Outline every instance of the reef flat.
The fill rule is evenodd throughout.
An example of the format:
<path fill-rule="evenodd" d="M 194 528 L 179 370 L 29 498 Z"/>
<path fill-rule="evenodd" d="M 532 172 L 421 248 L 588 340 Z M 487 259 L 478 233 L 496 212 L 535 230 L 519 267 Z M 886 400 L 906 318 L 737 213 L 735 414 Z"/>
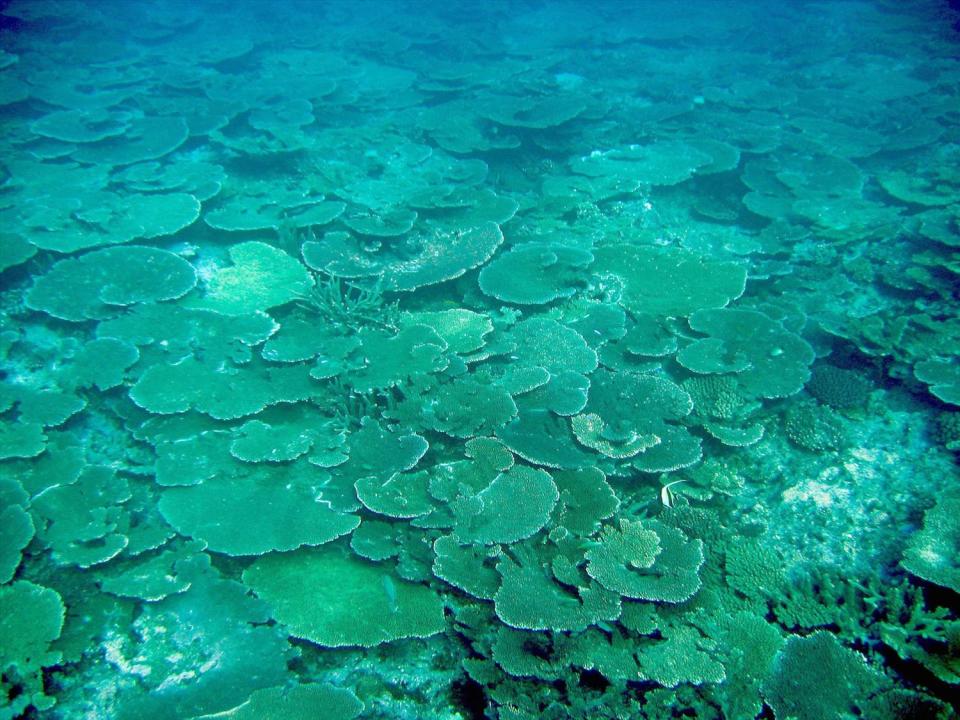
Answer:
<path fill-rule="evenodd" d="M 960 666 L 960 31 L 960 14 L 946 2 L 839 2 L 241 1 L 2 0 L 0 25 L 0 718 L 158 720 L 593 719 L 940 720 L 956 717 Z"/>

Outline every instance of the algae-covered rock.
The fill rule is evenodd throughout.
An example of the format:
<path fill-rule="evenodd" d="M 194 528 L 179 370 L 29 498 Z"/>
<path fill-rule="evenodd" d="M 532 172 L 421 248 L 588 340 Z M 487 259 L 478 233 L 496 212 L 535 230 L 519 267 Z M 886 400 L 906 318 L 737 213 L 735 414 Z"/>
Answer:
<path fill-rule="evenodd" d="M 123 675 L 136 674 L 138 683 L 116 699 L 113 711 L 116 717 L 125 720 L 146 717 L 170 720 L 228 711 L 244 701 L 254 691 L 284 684 L 287 663 L 296 656 L 283 635 L 268 624 L 269 616 L 266 605 L 254 597 L 239 582 L 218 578 L 207 561 L 197 563 L 185 574 L 192 584 L 186 591 L 170 595 L 158 602 L 144 603 L 129 632 L 112 633 L 108 640 L 112 651 L 106 660 L 112 672 Z"/>

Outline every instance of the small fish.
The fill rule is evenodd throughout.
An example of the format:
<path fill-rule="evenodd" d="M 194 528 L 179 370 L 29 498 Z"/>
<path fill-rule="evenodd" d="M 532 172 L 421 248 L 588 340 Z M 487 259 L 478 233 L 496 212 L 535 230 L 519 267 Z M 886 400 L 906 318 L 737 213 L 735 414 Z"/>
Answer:
<path fill-rule="evenodd" d="M 389 607 L 392 614 L 398 612 L 397 589 L 391 577 L 385 574 L 382 579 L 384 589 L 387 597 Z"/>
<path fill-rule="evenodd" d="M 672 508 L 674 505 L 674 495 L 670 488 L 679 483 L 685 482 L 685 480 L 681 479 L 670 482 L 660 488 L 660 500 L 663 505 L 668 508 Z"/>

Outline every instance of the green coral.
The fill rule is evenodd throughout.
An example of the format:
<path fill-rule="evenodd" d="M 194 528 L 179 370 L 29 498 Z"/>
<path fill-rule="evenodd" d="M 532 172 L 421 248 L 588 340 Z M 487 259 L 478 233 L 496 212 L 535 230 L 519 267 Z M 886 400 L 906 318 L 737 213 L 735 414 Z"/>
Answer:
<path fill-rule="evenodd" d="M 695 312 L 689 319 L 690 328 L 709 336 L 696 341 L 679 352 L 677 358 L 682 365 L 696 373 L 733 373 L 742 392 L 750 397 L 767 398 L 787 397 L 798 392 L 810 377 L 809 366 L 814 358 L 813 348 L 803 339 L 760 312 L 749 310 L 723 309 L 706 309 Z"/>
<path fill-rule="evenodd" d="M 599 529 L 600 522 L 610 517 L 619 509 L 620 503 L 616 493 L 608 482 L 603 472 L 594 466 L 580 469 L 570 470 L 557 470 L 551 473 L 559 492 L 559 498 L 554 513 L 555 523 L 576 535 L 586 536 L 591 535 Z"/>
<path fill-rule="evenodd" d="M 43 669 L 59 662 L 61 654 L 51 649 L 51 643 L 59 637 L 63 626 L 65 608 L 60 595 L 52 589 L 24 580 L 0 587 L 0 666 L 3 670 L 6 699 L 0 709 L 8 717 L 20 716 L 29 710 L 38 711 L 50 710 L 56 700 L 44 694 Z"/>
<path fill-rule="evenodd" d="M 492 600 L 500 586 L 500 577 L 495 568 L 495 560 L 500 551 L 496 546 L 489 548 L 472 544 L 461 545 L 453 535 L 446 535 L 437 539 L 433 546 L 435 557 L 432 569 L 434 574 L 440 579 L 474 597 L 485 600 Z"/>
<path fill-rule="evenodd" d="M 34 457 L 42 453 L 46 447 L 46 437 L 43 430 L 43 426 L 37 423 L 27 423 L 13 422 L 6 419 L 0 418 L 0 461 L 12 458 L 29 458 Z"/>
<path fill-rule="evenodd" d="M 27 306 L 57 318 L 76 322 L 110 317 L 118 314 L 127 306 L 180 298 L 196 286 L 197 278 L 194 268 L 185 260 L 170 252 L 156 248 L 129 245 L 92 251 L 75 258 L 68 258 L 55 263 L 47 273 L 37 278 L 25 298 Z"/>
<path fill-rule="evenodd" d="M 230 265 L 215 269 L 204 285 L 204 296 L 192 304 L 196 307 L 214 310 L 229 315 L 242 315 L 279 306 L 307 295 L 315 284 L 308 270 L 296 259 L 288 255 L 281 250 L 262 242 L 250 241 L 231 246 L 229 250 Z"/>
<path fill-rule="evenodd" d="M 761 617 L 746 611 L 741 611 L 720 620 L 717 631 L 710 634 L 716 638 L 718 650 L 722 653 L 727 679 L 717 690 L 722 699 L 722 705 L 727 717 L 754 717 L 762 711 L 761 685 L 769 676 L 773 668 L 773 662 L 784 641 L 777 627 Z"/>
<path fill-rule="evenodd" d="M 244 582 L 271 607 L 275 618 L 294 635 L 328 647 L 351 646 L 369 647 L 405 638 L 430 636 L 442 631 L 445 625 L 442 602 L 437 594 L 427 587 L 394 578 L 390 572 L 366 561 L 354 559 L 335 548 L 327 550 L 302 550 L 294 553 L 272 554 L 259 559 L 244 572 Z"/>
<path fill-rule="evenodd" d="M 601 369 L 594 373 L 584 414 L 573 419 L 573 430 L 579 442 L 610 457 L 627 460 L 636 468 L 648 472 L 667 472 L 691 465 L 701 458 L 700 441 L 676 422 L 691 412 L 693 406 L 690 396 L 680 387 L 665 377 L 623 371 L 615 372 Z"/>
<path fill-rule="evenodd" d="M 163 415 L 181 413 L 194 409 L 218 420 L 236 419 L 255 414 L 272 405 L 307 400 L 319 392 L 305 367 L 240 367 L 224 368 L 189 357 L 176 364 L 156 364 L 149 367 L 129 391 L 130 398 L 140 407 L 150 412 Z"/>
<path fill-rule="evenodd" d="M 31 516 L 20 505 L 12 504 L 0 512 L 0 583 L 9 582 L 13 577 L 21 561 L 21 552 L 33 538 L 35 529 Z"/>
<path fill-rule="evenodd" d="M 764 696 L 778 717 L 795 717 L 813 720 L 830 720 L 860 716 L 863 704 L 871 693 L 880 686 L 882 677 L 868 667 L 862 655 L 841 645 L 831 632 L 818 631 L 806 637 L 791 636 L 775 659 L 773 673 L 761 686 Z"/>
<path fill-rule="evenodd" d="M 674 185 L 689 179 L 700 166 L 707 166 L 713 162 L 711 156 L 682 141 L 672 140 L 661 140 L 645 144 L 635 144 L 603 151 L 595 151 L 587 155 L 573 160 L 571 167 L 574 172 L 592 177 L 630 179 L 644 185 Z"/>
<path fill-rule="evenodd" d="M 590 269 L 621 305 L 631 313 L 652 315 L 658 317 L 685 316 L 704 308 L 721 308 L 744 293 L 747 272 L 743 266 L 728 262 L 719 262 L 686 250 L 632 245 L 611 245 L 594 250 L 595 262 Z"/>
<path fill-rule="evenodd" d="M 435 389 L 424 396 L 411 394 L 410 401 L 418 409 L 424 427 L 447 434 L 453 437 L 465 438 L 489 434 L 497 430 L 515 417 L 518 411 L 516 403 L 508 391 L 498 384 L 482 382 L 470 376 L 460 376 L 451 382 L 439 384 Z"/>
<path fill-rule="evenodd" d="M 127 370 L 139 360 L 140 353 L 136 346 L 115 338 L 104 337 L 95 339 L 85 344 L 72 359 L 72 362 L 66 370 L 66 375 L 70 383 L 82 388 L 95 387 L 100 391 L 109 390 L 122 384 Z"/>
<path fill-rule="evenodd" d="M 940 499 L 935 506 L 925 513 L 923 528 L 910 538 L 902 560 L 903 566 L 910 572 L 925 580 L 950 588 L 960 593 L 960 565 L 957 560 L 960 543 L 960 524 L 957 520 L 960 515 L 960 496 L 950 495 Z"/>
<path fill-rule="evenodd" d="M 296 459 L 309 451 L 314 441 L 314 432 L 296 423 L 282 424 L 270 424 L 257 420 L 250 420 L 237 428 L 237 437 L 231 442 L 230 449 L 231 454 L 238 459 L 248 462 L 283 462 Z"/>
<path fill-rule="evenodd" d="M 956 356 L 949 358 L 936 358 L 920 361 L 914 367 L 914 373 L 917 378 L 930 386 L 930 392 L 944 402 L 954 405 L 960 405 L 960 362 Z"/>
<path fill-rule="evenodd" d="M 356 359 L 346 381 L 359 392 L 369 392 L 373 390 L 390 388 L 399 385 L 412 376 L 442 371 L 450 361 L 444 354 L 446 343 L 431 327 L 424 325 L 410 325 L 395 333 L 365 328 L 358 333 L 359 347 L 349 356 Z"/>
<path fill-rule="evenodd" d="M 101 338 L 113 338 L 138 346 L 143 359 L 155 364 L 157 357 L 176 363 L 189 356 L 202 355 L 202 359 L 212 364 L 217 364 L 227 360 L 237 364 L 247 364 L 253 355 L 252 349 L 272 336 L 279 327 L 265 312 L 233 316 L 210 310 L 191 309 L 172 304 L 148 305 L 135 306 L 119 317 L 99 322 L 96 335 Z"/>
<path fill-rule="evenodd" d="M 529 548 L 523 548 L 517 554 L 504 556 L 496 567 L 502 578 L 501 585 L 494 598 L 497 615 L 506 624 L 517 629 L 567 631 L 581 630 L 595 623 L 617 619 L 621 611 L 619 595 L 585 578 L 572 588 L 566 583 L 560 584 L 553 574 Z"/>
<path fill-rule="evenodd" d="M 647 569 L 653 564 L 661 549 L 659 536 L 652 530 L 644 528 L 642 523 L 621 519 L 618 527 L 610 526 L 605 528 L 597 542 L 597 547 L 590 549 L 585 555 L 587 562 L 587 572 L 606 587 L 628 597 L 642 597 L 643 592 L 634 582 L 634 571 Z"/>
<path fill-rule="evenodd" d="M 401 326 L 414 325 L 424 325 L 432 328 L 443 341 L 451 352 L 465 354 L 480 350 L 486 342 L 486 338 L 493 330 L 493 323 L 487 315 L 462 308 L 455 308 L 446 310 L 404 313 L 401 319 Z"/>
<path fill-rule="evenodd" d="M 365 707 L 350 690 L 344 689 L 321 683 L 313 683 L 289 686 L 281 686 L 256 690 L 240 705 L 230 710 L 210 715 L 197 716 L 194 720 L 214 720 L 218 718 L 233 720 L 310 720 L 321 716 L 327 720 L 353 720 Z"/>
<path fill-rule="evenodd" d="M 590 252 L 574 247 L 536 243 L 528 243 L 516 246 L 484 267 L 478 277 L 479 286 L 484 293 L 504 302 L 526 305 L 546 304 L 562 297 L 569 297 L 586 284 L 586 274 L 584 270 L 594 259 Z"/>
<path fill-rule="evenodd" d="M 51 547 L 54 559 L 60 563 L 77 565 L 83 568 L 104 563 L 118 555 L 130 543 L 125 531 L 125 514 L 124 505 L 131 497 L 130 485 L 127 479 L 106 466 L 87 466 L 73 484 L 55 486 L 34 499 L 31 505 L 38 537 Z"/>
<path fill-rule="evenodd" d="M 817 399 L 835 409 L 857 409 L 865 407 L 873 386 L 863 373 L 826 364 L 816 364 L 813 369 L 811 376 L 805 388 Z"/>
<path fill-rule="evenodd" d="M 559 497 L 559 493 L 550 474 L 543 470 L 515 464 L 508 471 L 498 474 L 487 486 L 474 496 L 457 500 L 451 506 L 456 519 L 455 536 L 458 541 L 482 544 L 510 544 L 529 537 L 544 527 Z M 517 498 L 523 498 L 523 502 L 517 502 Z"/>
<path fill-rule="evenodd" d="M 792 406 L 787 410 L 784 420 L 784 429 L 788 438 L 799 447 L 815 452 L 821 452 L 838 448 L 843 442 L 843 427 L 835 411 L 828 406 L 818 406 L 810 404 L 798 404 Z"/>
<path fill-rule="evenodd" d="M 722 683 L 726 677 L 725 667 L 713 658 L 709 652 L 710 642 L 693 627 L 679 627 L 666 632 L 665 639 L 642 648 L 637 655 L 642 674 L 666 687 L 675 687 L 682 683 L 690 683 L 696 685 L 707 683 Z"/>
<path fill-rule="evenodd" d="M 644 523 L 622 520 L 619 529 L 608 528 L 600 538 L 598 547 L 586 552 L 587 573 L 605 587 L 629 598 L 674 603 L 686 601 L 694 595 L 701 586 L 699 571 L 705 560 L 702 541 L 698 539 L 689 540 L 684 533 L 657 520 L 649 520 Z"/>
<path fill-rule="evenodd" d="M 424 471 L 414 473 L 394 473 L 384 477 L 373 475 L 359 478 L 355 484 L 357 497 L 363 505 L 372 511 L 392 518 L 412 518 L 425 515 L 435 508 L 428 491 L 428 474 Z"/>
<path fill-rule="evenodd" d="M 514 355 L 526 366 L 539 366 L 552 373 L 568 371 L 584 374 L 592 372 L 598 365 L 596 352 L 589 347 L 582 336 L 575 330 L 557 321 L 544 317 L 536 316 L 518 323 L 511 328 L 509 337 L 515 344 Z"/>
<path fill-rule="evenodd" d="M 289 469 L 283 481 L 273 471 L 257 468 L 232 476 L 221 473 L 192 486 L 168 488 L 159 500 L 159 509 L 166 521 L 183 535 L 204 541 L 210 549 L 230 555 L 258 555 L 274 550 L 292 550 L 304 545 L 321 545 L 350 532 L 358 525 L 359 517 L 332 509 L 323 492 L 320 479 L 316 474 Z"/>

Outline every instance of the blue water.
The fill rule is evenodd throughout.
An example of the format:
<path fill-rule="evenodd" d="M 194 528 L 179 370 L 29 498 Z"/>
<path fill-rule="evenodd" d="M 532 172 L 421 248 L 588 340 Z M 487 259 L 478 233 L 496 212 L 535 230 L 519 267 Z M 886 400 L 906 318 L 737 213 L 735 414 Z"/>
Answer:
<path fill-rule="evenodd" d="M 390 718 L 493 719 L 702 718 L 805 720 L 955 717 L 960 669 L 960 494 L 956 458 L 960 445 L 960 124 L 959 12 L 947 2 L 295 2 L 2 1 L 0 20 L 0 718 Z"/>

